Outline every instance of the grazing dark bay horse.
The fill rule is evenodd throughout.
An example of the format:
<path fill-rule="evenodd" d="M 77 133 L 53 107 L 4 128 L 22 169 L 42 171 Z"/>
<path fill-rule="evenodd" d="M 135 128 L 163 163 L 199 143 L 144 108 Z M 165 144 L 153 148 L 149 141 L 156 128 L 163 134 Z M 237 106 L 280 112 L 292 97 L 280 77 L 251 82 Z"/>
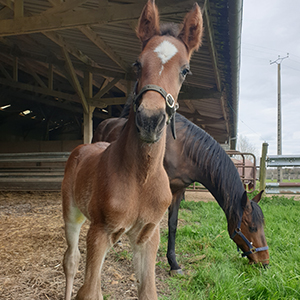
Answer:
<path fill-rule="evenodd" d="M 71 154 L 66 165 L 64 179 L 62 184 L 63 214 L 65 225 L 65 231 L 68 247 L 64 257 L 64 270 L 66 278 L 66 288 L 65 299 L 70 300 L 74 278 L 78 266 L 80 255 L 78 248 L 79 231 L 86 218 L 90 220 L 90 227 L 87 234 L 87 252 L 85 276 L 83 286 L 79 289 L 76 299 L 102 300 L 101 283 L 101 269 L 107 252 L 125 232 L 128 236 L 133 248 L 139 299 L 157 300 L 155 281 L 155 263 L 159 242 L 159 223 L 171 203 L 172 196 L 166 171 L 163 166 L 166 138 L 166 125 L 174 116 L 179 90 L 189 68 L 189 62 L 192 52 L 200 47 L 202 32 L 202 15 L 199 7 L 196 3 L 192 10 L 186 15 L 182 28 L 175 37 L 160 32 L 158 10 L 153 1 L 149 0 L 145 6 L 140 18 L 136 33 L 142 43 L 142 51 L 138 59 L 139 76 L 135 90 L 135 96 L 128 120 L 117 140 L 111 143 L 102 142 L 78 146 Z"/>
<path fill-rule="evenodd" d="M 260 200 L 262 192 L 251 200 L 249 200 L 237 170 L 230 158 L 222 148 L 210 135 L 178 113 L 176 113 L 176 120 L 175 124 L 177 139 L 173 139 L 171 131 L 167 128 L 167 135 L 166 150 L 164 160 L 164 166 L 169 177 L 171 190 L 173 197 L 171 206 L 169 208 L 168 228 L 169 228 L 167 257 L 171 268 L 171 275 L 177 273 L 183 273 L 176 260 L 175 243 L 179 205 L 184 196 L 185 189 L 193 182 L 198 182 L 203 184 L 213 195 L 225 213 L 227 219 L 229 235 L 243 252 L 242 256 L 247 256 L 250 263 L 261 263 L 266 266 L 269 262 L 269 255 L 263 227 L 264 223 L 264 216 L 258 204 Z M 99 124 L 94 134 L 93 143 L 100 140 L 107 141 L 111 141 L 116 139 L 127 122 L 126 118 L 112 118 L 104 121 Z M 126 116 L 126 110 L 129 108 L 126 105 L 123 116 Z"/>

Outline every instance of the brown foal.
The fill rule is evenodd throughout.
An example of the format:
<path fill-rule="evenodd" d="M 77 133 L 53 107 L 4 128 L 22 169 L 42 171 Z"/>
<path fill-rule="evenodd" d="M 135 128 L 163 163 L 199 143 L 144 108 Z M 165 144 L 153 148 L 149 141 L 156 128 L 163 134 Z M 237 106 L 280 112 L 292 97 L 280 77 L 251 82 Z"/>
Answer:
<path fill-rule="evenodd" d="M 86 269 L 83 287 L 79 289 L 76 299 L 102 300 L 101 283 L 101 269 L 106 253 L 125 232 L 128 236 L 133 248 L 139 299 L 157 299 L 155 283 L 155 263 L 159 242 L 159 223 L 172 200 L 168 177 L 163 165 L 166 137 L 166 124 L 174 117 L 175 105 L 183 81 L 189 70 L 189 62 L 192 52 L 200 46 L 202 34 L 202 16 L 197 3 L 185 17 L 182 29 L 177 37 L 161 34 L 157 7 L 153 0 L 149 0 L 143 9 L 137 29 L 137 35 L 142 43 L 142 50 L 137 63 L 139 71 L 138 83 L 135 88 L 135 96 L 127 124 L 117 140 L 110 144 L 103 142 L 78 146 L 71 154 L 68 160 L 62 185 L 63 211 L 66 238 L 68 247 L 64 257 L 64 268 L 66 279 L 65 299 L 70 300 L 75 275 L 77 271 L 80 255 L 78 248 L 79 231 L 86 219 L 90 219 L 90 227 L 87 236 L 87 246 Z"/>

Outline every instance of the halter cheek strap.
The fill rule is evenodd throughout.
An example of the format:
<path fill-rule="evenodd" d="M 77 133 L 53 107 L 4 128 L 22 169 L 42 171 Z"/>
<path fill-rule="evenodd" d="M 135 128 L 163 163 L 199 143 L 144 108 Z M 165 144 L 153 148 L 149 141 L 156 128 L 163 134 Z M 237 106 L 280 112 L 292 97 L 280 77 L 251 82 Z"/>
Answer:
<path fill-rule="evenodd" d="M 252 244 L 244 235 L 241 231 L 240 227 L 240 223 L 238 227 L 238 228 L 234 230 L 233 234 L 229 237 L 233 240 L 236 235 L 238 235 L 244 240 L 246 244 L 249 248 L 249 251 L 245 252 L 242 253 L 242 257 L 248 256 L 257 252 L 264 251 L 269 249 L 269 247 L 267 246 L 256 248 L 252 245 Z M 239 248 L 238 246 L 238 250 L 239 252 Z"/>
<path fill-rule="evenodd" d="M 146 85 L 142 88 L 138 94 L 136 94 L 136 93 L 138 82 L 135 83 L 134 91 L 133 104 L 134 112 L 137 112 L 138 102 L 142 96 L 146 91 L 153 91 L 157 92 L 162 95 L 166 102 L 166 114 L 167 112 L 169 118 L 168 119 L 167 124 L 171 123 L 171 128 L 172 134 L 174 139 L 176 139 L 175 124 L 175 115 L 176 111 L 179 107 L 179 103 L 175 103 L 175 101 L 173 97 L 170 93 L 168 93 L 162 88 L 156 85 L 151 85 L 153 84 Z"/>

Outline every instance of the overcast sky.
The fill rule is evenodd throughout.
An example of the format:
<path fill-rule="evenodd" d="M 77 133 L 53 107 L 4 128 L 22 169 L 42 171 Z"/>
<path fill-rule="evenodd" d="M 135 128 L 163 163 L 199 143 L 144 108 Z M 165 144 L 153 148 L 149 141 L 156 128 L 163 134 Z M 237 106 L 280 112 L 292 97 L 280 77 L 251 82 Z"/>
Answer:
<path fill-rule="evenodd" d="M 269 143 L 268 154 L 277 155 L 277 64 L 270 65 L 270 61 L 276 60 L 278 56 L 285 57 L 289 52 L 289 58 L 283 60 L 281 67 L 282 132 L 282 155 L 300 155 L 300 0 L 244 0 L 242 35 L 241 69 L 238 123 L 238 134 L 246 138 L 257 150 L 257 155 L 261 155 L 262 142 Z"/>

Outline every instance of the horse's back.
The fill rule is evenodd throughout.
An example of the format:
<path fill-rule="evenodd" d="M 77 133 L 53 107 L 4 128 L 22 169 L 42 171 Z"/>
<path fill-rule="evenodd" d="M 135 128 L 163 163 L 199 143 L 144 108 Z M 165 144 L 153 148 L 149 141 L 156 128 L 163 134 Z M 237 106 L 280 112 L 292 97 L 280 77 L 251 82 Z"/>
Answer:
<path fill-rule="evenodd" d="M 127 121 L 127 119 L 123 118 L 111 118 L 103 121 L 97 126 L 96 131 L 95 131 L 93 136 L 92 143 L 94 143 L 100 141 L 105 141 L 110 143 L 116 140 L 124 127 Z"/>
<path fill-rule="evenodd" d="M 71 153 L 68 159 L 66 164 L 64 178 L 62 184 L 62 189 L 63 207 L 67 207 L 75 205 L 76 199 L 76 193 L 84 193 L 95 177 L 94 176 L 97 169 L 97 164 L 103 153 L 107 148 L 110 144 L 106 142 L 98 142 L 93 144 L 83 144 L 76 147 Z M 85 198 L 86 200 L 88 195 L 87 194 Z"/>

